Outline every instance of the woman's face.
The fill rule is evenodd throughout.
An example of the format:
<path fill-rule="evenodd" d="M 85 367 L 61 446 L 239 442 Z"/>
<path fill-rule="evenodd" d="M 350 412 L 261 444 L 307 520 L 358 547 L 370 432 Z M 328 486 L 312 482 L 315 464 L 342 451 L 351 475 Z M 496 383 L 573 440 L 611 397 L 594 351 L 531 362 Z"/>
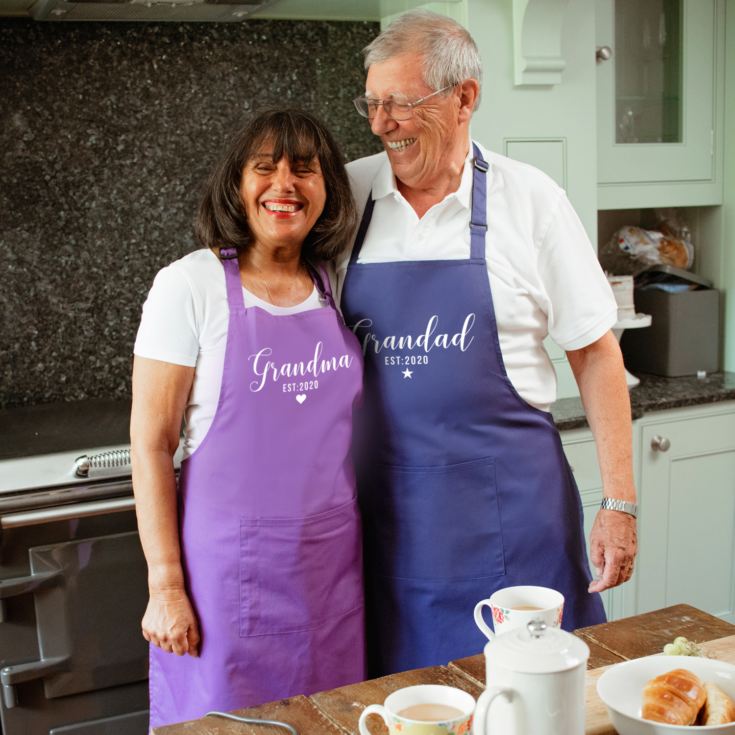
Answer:
<path fill-rule="evenodd" d="M 297 163 L 292 166 L 285 157 L 274 163 L 270 146 L 264 146 L 246 163 L 241 180 L 240 191 L 255 244 L 271 247 L 301 245 L 323 211 L 326 200 L 325 185 L 318 158 L 306 163 Z"/>

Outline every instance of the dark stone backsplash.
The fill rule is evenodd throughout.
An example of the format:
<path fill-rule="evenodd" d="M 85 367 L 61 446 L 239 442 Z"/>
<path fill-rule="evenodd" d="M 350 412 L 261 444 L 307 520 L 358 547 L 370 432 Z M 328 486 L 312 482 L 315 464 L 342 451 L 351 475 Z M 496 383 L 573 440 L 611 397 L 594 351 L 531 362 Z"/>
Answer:
<path fill-rule="evenodd" d="M 202 184 L 229 135 L 244 119 L 269 106 L 297 106 L 315 113 L 328 123 L 349 160 L 380 149 L 365 123 L 355 113 L 350 100 L 364 87 L 360 50 L 378 33 L 378 23 L 247 21 L 239 24 L 51 23 L 1 21 L 0 36 L 0 407 L 92 398 L 129 397 L 131 354 L 141 306 L 157 269 L 195 248 L 192 225 Z"/>

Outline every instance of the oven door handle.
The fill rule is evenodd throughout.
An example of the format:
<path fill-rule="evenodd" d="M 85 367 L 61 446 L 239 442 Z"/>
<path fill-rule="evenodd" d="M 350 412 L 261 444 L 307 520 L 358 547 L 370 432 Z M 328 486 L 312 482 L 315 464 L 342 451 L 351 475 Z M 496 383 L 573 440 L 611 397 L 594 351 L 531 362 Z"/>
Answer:
<path fill-rule="evenodd" d="M 67 670 L 69 666 L 69 657 L 53 657 L 37 661 L 3 667 L 0 671 L 0 683 L 2 687 L 3 703 L 7 709 L 17 707 L 17 695 L 14 685 L 20 683 L 27 682 Z"/>
<path fill-rule="evenodd" d="M 59 569 L 55 571 L 41 572 L 34 573 L 28 576 L 12 578 L 4 580 L 0 580 L 0 623 L 5 622 L 6 616 L 5 603 L 5 599 L 33 592 L 38 589 L 49 585 L 53 583 L 63 575 Z"/>
<path fill-rule="evenodd" d="M 41 587 L 49 584 L 61 576 L 61 570 L 34 573 L 28 576 L 0 580 L 0 600 L 32 592 Z"/>
<path fill-rule="evenodd" d="M 55 507 L 23 512 L 11 513 L 4 515 L 0 518 L 0 528 L 6 529 L 38 525 L 52 522 L 74 520 L 86 517 L 131 510 L 135 508 L 135 501 L 133 497 L 124 497 L 92 502 L 78 503 Z"/>

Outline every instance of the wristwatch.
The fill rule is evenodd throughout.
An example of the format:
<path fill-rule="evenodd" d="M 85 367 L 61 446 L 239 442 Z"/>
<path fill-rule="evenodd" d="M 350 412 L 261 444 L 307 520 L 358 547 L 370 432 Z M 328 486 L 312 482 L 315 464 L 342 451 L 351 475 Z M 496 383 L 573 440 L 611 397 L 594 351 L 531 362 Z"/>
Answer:
<path fill-rule="evenodd" d="M 619 499 L 604 497 L 601 503 L 601 509 L 605 509 L 619 511 L 626 513 L 636 518 L 637 516 L 637 504 Z"/>

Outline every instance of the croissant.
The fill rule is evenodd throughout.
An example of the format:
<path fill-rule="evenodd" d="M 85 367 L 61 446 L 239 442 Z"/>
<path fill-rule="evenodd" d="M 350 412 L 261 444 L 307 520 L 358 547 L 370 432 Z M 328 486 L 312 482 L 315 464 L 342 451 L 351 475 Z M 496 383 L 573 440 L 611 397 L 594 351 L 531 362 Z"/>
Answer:
<path fill-rule="evenodd" d="M 675 725 L 690 725 L 695 722 L 699 711 L 705 702 L 706 694 L 704 686 L 698 677 L 688 670 L 682 669 L 676 669 L 651 679 L 644 688 L 643 695 L 642 718 L 659 722 Z"/>
<path fill-rule="evenodd" d="M 706 701 L 697 724 L 702 725 L 717 725 L 735 722 L 735 702 L 723 691 L 717 685 L 710 683 L 705 683 Z"/>

